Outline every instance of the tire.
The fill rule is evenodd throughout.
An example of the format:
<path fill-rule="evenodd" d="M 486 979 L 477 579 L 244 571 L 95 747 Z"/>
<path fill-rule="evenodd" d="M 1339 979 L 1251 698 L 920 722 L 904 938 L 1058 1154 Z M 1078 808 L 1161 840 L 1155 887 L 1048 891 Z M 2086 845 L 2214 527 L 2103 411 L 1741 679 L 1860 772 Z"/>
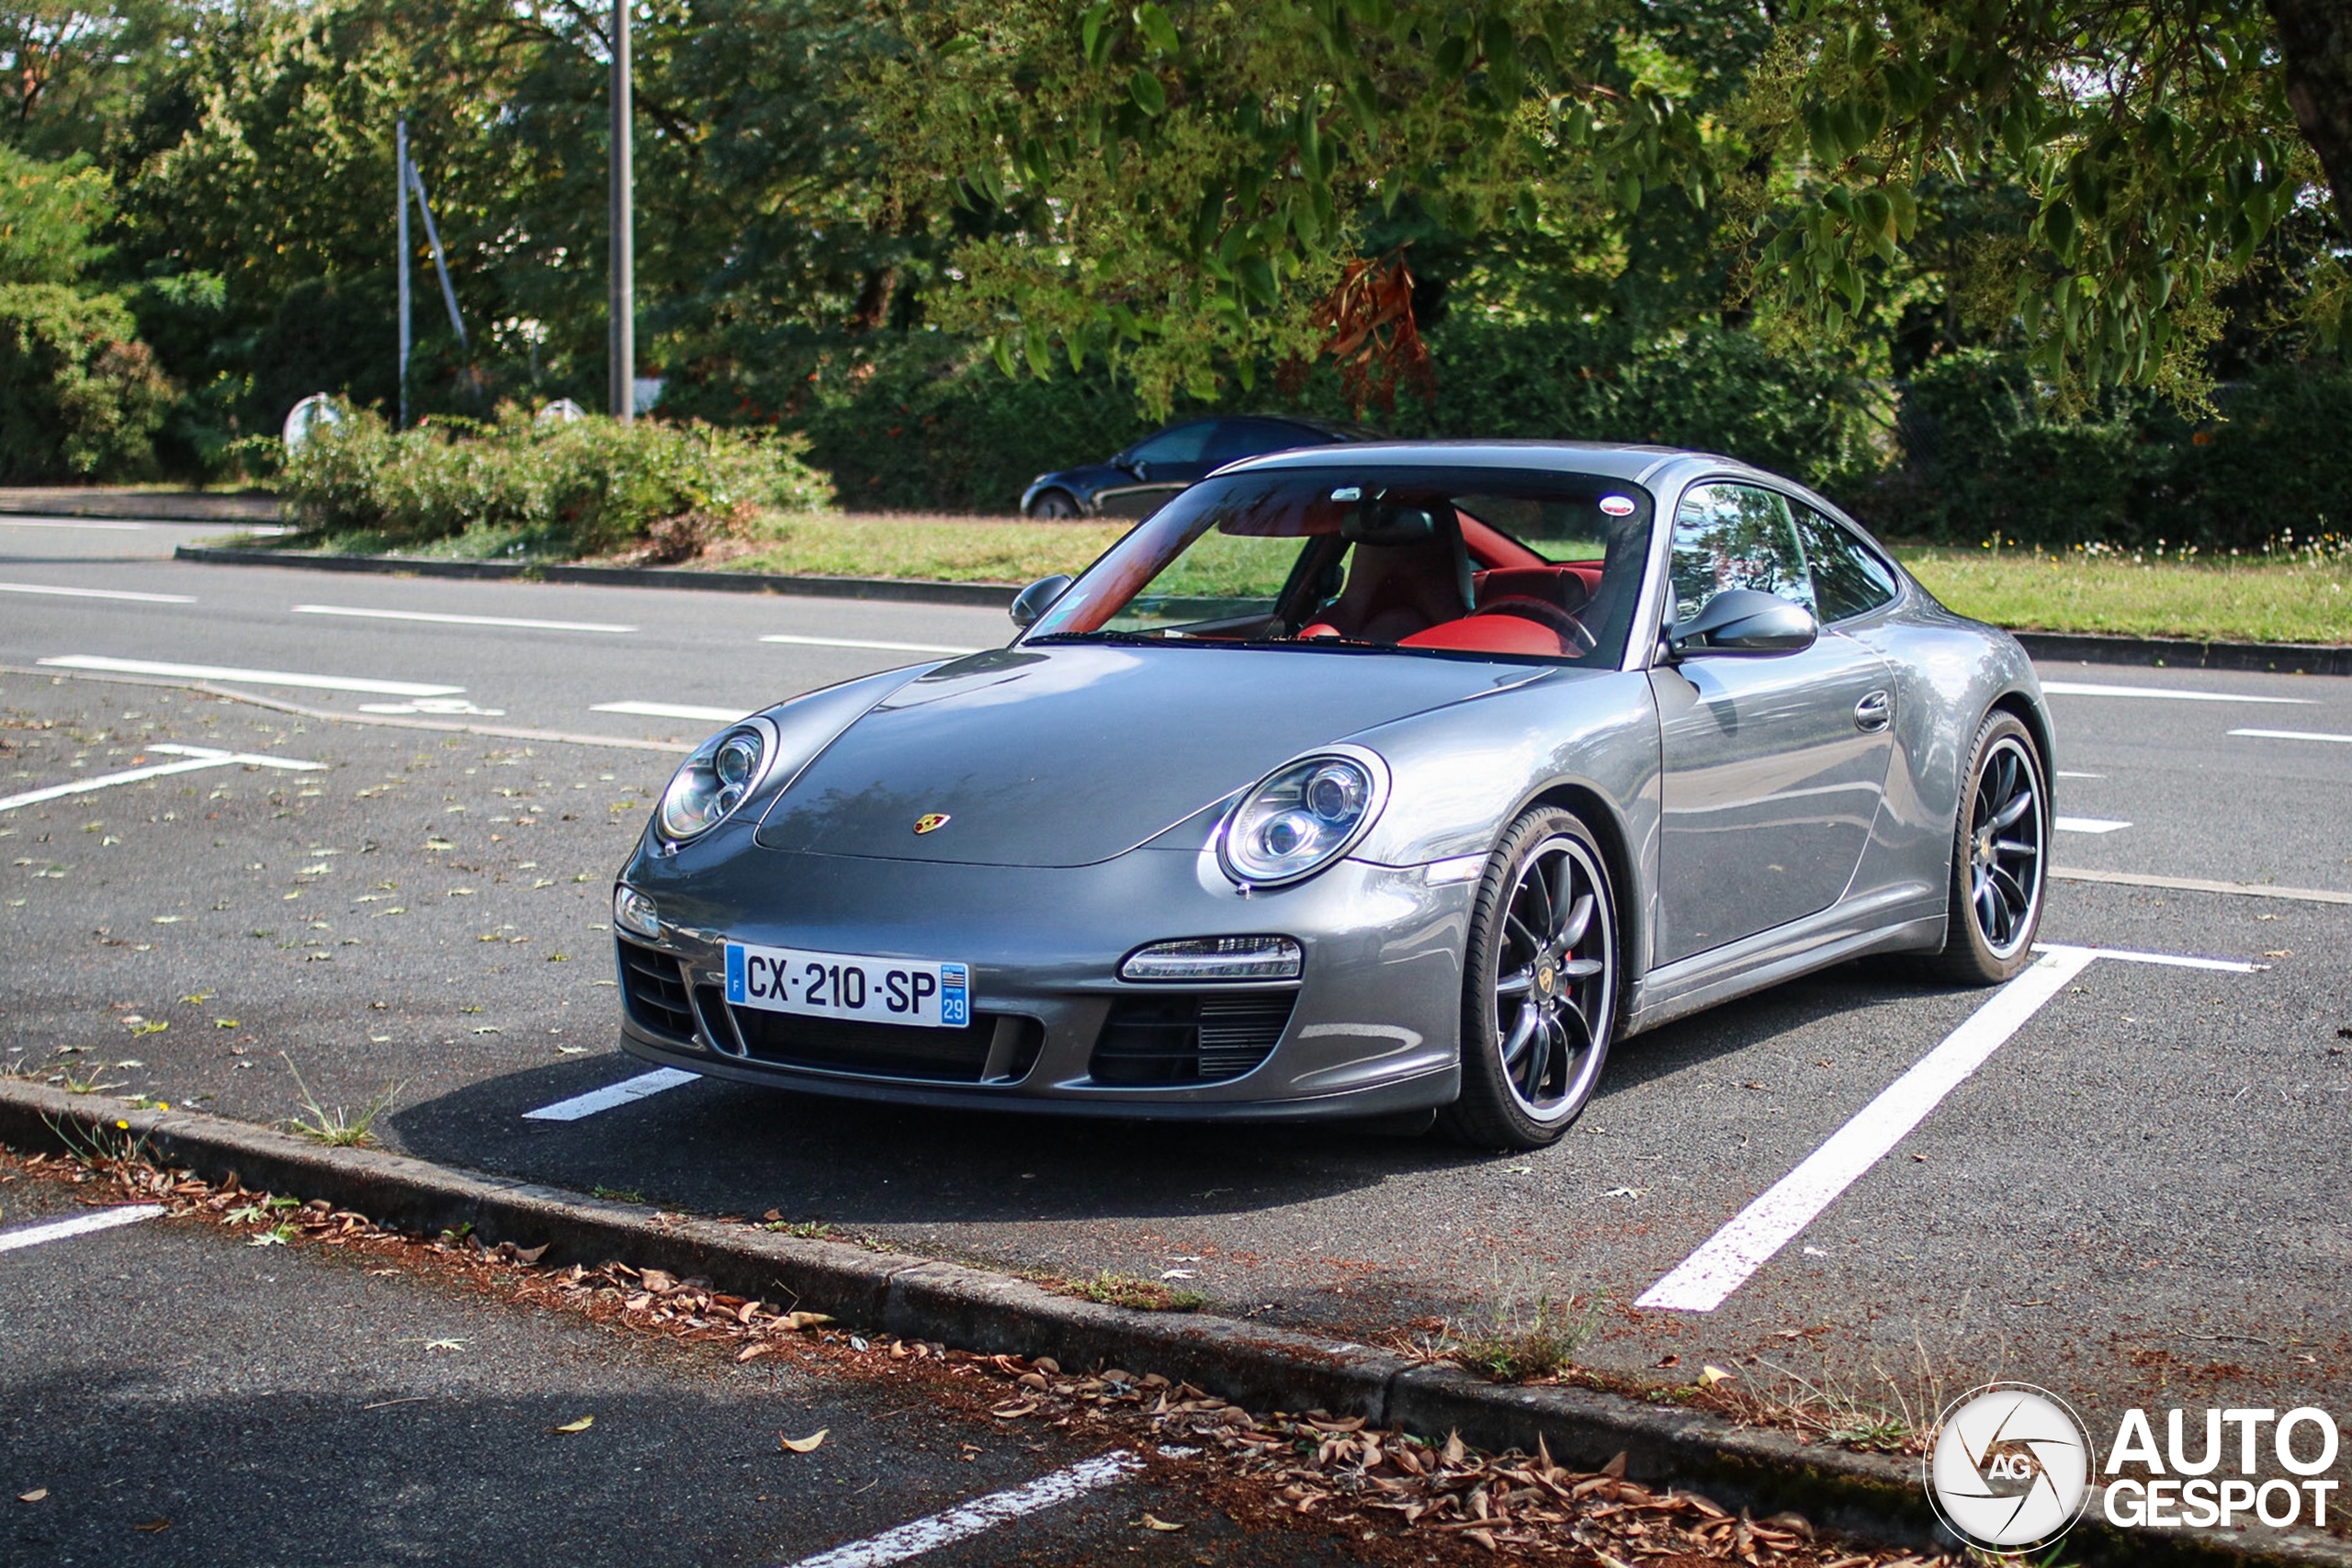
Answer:
<path fill-rule="evenodd" d="M 2046 765 L 2031 733 L 2015 716 L 1996 709 L 1978 729 L 1956 807 L 1951 852 L 1947 934 L 1933 967 L 1942 977 L 1963 984 L 1990 985 L 2007 981 L 2028 966 L 2044 901 L 2052 821 Z"/>
<path fill-rule="evenodd" d="M 1061 490 L 1048 490 L 1038 496 L 1031 504 L 1027 513 L 1031 519 L 1047 521 L 1065 521 L 1080 519 L 1082 513 L 1074 497 Z"/>
<path fill-rule="evenodd" d="M 1506 830 L 1479 885 L 1465 945 L 1460 1098 L 1440 1114 L 1447 1134 L 1476 1148 L 1530 1151 L 1556 1143 L 1589 1102 L 1616 1029 L 1620 997 L 1617 912 L 1612 882 L 1597 838 L 1576 815 L 1556 807 L 1533 807 Z"/>

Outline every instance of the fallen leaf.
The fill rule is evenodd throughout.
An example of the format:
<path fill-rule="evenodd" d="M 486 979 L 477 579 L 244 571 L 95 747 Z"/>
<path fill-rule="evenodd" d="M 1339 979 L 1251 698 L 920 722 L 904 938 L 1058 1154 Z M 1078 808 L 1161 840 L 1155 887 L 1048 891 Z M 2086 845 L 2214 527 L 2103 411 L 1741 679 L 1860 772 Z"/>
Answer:
<path fill-rule="evenodd" d="M 829 1314 L 805 1311 L 793 1311 L 783 1315 L 778 1321 L 788 1330 L 797 1332 L 816 1327 L 835 1320 Z"/>
<path fill-rule="evenodd" d="M 1162 1520 L 1147 1512 L 1142 1515 L 1142 1523 L 1148 1529 L 1159 1532 L 1174 1532 L 1182 1530 L 1186 1527 L 1180 1523 L 1173 1523 Z"/>
<path fill-rule="evenodd" d="M 41 1487 L 18 1495 L 18 1500 L 27 1503 L 37 1503 L 44 1499 L 49 1494 L 47 1487 Z"/>
<path fill-rule="evenodd" d="M 828 1427 L 803 1438 L 789 1438 L 779 1430 L 778 1440 L 780 1450 L 797 1454 L 807 1454 L 818 1449 L 829 1434 Z"/>
<path fill-rule="evenodd" d="M 556 1427 L 550 1429 L 551 1435 L 571 1435 L 586 1431 L 594 1425 L 594 1416 L 590 1414 L 570 1423 Z"/>
<path fill-rule="evenodd" d="M 1734 1380 L 1737 1374 L 1712 1364 L 1705 1364 L 1698 1381 L 1702 1387 L 1711 1387 L 1719 1382 Z"/>
<path fill-rule="evenodd" d="M 231 1018 L 214 1018 L 211 1022 L 217 1029 L 225 1030 L 234 1030 L 242 1027 L 240 1020 Z"/>
<path fill-rule="evenodd" d="M 168 1518 L 160 1517 L 154 1519 L 133 1527 L 136 1530 L 144 1533 L 161 1533 L 169 1528 L 170 1522 Z"/>
<path fill-rule="evenodd" d="M 768 1353 L 775 1348 L 774 1344 L 768 1341 L 754 1341 L 744 1348 L 734 1359 L 740 1363 L 744 1362 Z"/>

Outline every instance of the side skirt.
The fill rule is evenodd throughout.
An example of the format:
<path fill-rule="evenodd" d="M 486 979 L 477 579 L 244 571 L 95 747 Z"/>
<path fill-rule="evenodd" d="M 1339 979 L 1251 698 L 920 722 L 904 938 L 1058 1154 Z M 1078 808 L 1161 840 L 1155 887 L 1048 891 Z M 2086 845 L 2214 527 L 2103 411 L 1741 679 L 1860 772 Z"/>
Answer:
<path fill-rule="evenodd" d="M 1944 940 L 1947 914 L 1939 898 L 1930 910 L 1916 893 L 1908 890 L 1896 897 L 1875 901 L 1876 907 L 1843 905 L 1651 971 L 1634 986 L 1623 1034 L 1628 1036 L 1750 992 L 1757 991 L 1851 959 L 1882 953 L 1939 950 Z"/>

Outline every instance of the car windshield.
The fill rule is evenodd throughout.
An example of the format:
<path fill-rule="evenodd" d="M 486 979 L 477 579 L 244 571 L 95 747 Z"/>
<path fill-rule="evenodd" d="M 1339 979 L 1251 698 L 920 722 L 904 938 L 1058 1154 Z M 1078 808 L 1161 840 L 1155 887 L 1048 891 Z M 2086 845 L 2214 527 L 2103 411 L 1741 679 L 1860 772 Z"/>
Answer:
<path fill-rule="evenodd" d="M 1487 468 L 1356 467 L 1336 459 L 1327 466 L 1255 470 L 1215 478 L 1185 492 L 1113 547 L 1038 622 L 1025 640 L 1080 638 L 1342 650 L 1369 648 L 1617 666 L 1623 656 L 1647 552 L 1652 500 L 1645 491 L 1621 480 L 1577 473 Z"/>

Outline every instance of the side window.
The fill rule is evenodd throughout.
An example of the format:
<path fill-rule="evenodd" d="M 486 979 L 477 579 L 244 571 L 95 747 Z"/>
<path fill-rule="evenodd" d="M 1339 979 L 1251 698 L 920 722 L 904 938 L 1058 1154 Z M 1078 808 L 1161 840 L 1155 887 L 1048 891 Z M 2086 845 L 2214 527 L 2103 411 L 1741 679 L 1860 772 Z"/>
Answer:
<path fill-rule="evenodd" d="M 1199 463 L 1216 422 L 1198 421 L 1162 431 L 1138 444 L 1128 454 L 1130 462 L 1155 465 L 1194 465 Z"/>
<path fill-rule="evenodd" d="M 1250 419 L 1231 419 L 1216 422 L 1214 434 L 1206 443 L 1204 464 L 1212 468 L 1250 457 L 1284 449 L 1305 443 L 1306 432 L 1270 421 Z"/>
<path fill-rule="evenodd" d="M 1789 505 L 1779 494 L 1747 485 L 1714 482 L 1687 491 L 1676 515 L 1670 570 L 1677 623 L 1689 621 L 1716 594 L 1731 589 L 1758 589 L 1814 610 L 1816 604 Z"/>
<path fill-rule="evenodd" d="M 1896 596 L 1897 583 L 1890 568 L 1845 528 L 1806 507 L 1796 509 L 1821 621 L 1827 624 L 1841 621 L 1884 605 Z"/>

